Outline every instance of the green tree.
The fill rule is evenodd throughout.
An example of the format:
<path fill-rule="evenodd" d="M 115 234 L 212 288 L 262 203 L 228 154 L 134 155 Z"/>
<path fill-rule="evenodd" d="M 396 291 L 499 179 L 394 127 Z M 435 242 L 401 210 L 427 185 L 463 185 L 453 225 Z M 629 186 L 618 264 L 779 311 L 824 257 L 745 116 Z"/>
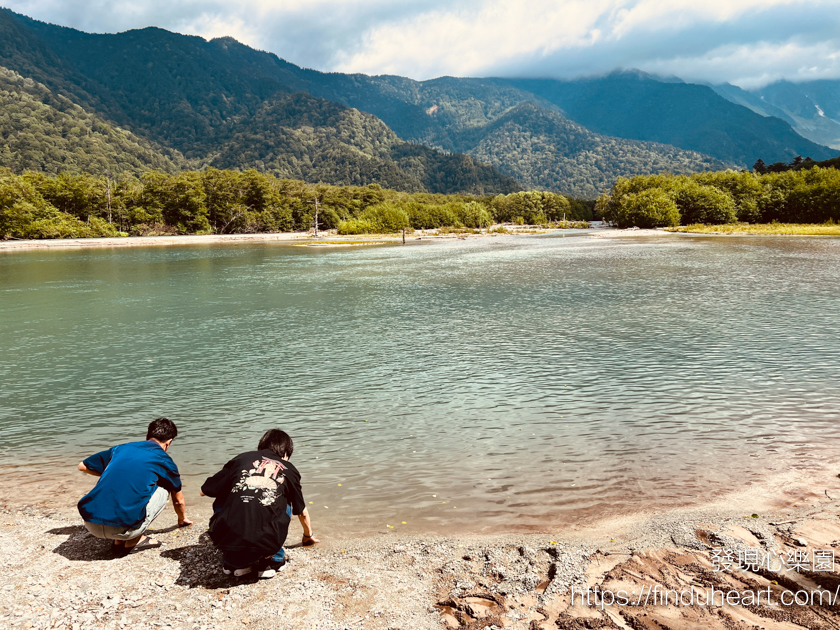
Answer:
<path fill-rule="evenodd" d="M 761 176 L 756 173 L 745 171 L 738 172 L 727 169 L 727 171 L 702 173 L 693 175 L 692 179 L 698 183 L 714 187 L 729 194 L 734 201 L 737 220 L 751 223 L 755 223 L 761 220 L 761 214 L 759 210 L 759 206 L 765 191 Z"/>
<path fill-rule="evenodd" d="M 212 233 L 212 227 L 208 219 L 208 210 L 206 204 L 206 196 L 202 184 L 201 174 L 196 172 L 186 172 L 174 175 L 152 171 L 142 176 L 143 188 L 139 201 L 140 206 L 148 217 L 159 219 L 165 224 L 173 227 L 178 233 L 185 234 L 195 233 L 199 234 Z"/>
<path fill-rule="evenodd" d="M 728 193 L 712 186 L 702 185 L 690 180 L 682 180 L 671 192 L 669 196 L 673 199 L 680 213 L 682 224 L 712 224 L 733 223 L 737 221 L 734 201 Z"/>
<path fill-rule="evenodd" d="M 366 232 L 375 233 L 389 233 L 398 232 L 405 228 L 410 227 L 409 215 L 404 209 L 394 202 L 384 202 L 368 208 L 359 215 L 358 219 L 340 223 L 338 228 L 340 233 L 360 233 L 348 231 L 357 229 L 359 227 L 364 227 Z"/>
<path fill-rule="evenodd" d="M 786 222 L 807 223 L 820 223 L 840 220 L 840 171 L 816 167 L 809 171 L 801 171 L 801 176 L 790 191 L 786 201 L 785 218 Z"/>
<path fill-rule="evenodd" d="M 460 204 L 457 213 L 459 222 L 467 227 L 474 228 L 481 228 L 490 226 L 493 222 L 493 219 L 486 207 L 482 204 L 474 201 Z"/>
<path fill-rule="evenodd" d="M 115 227 L 96 217 L 87 222 L 83 222 L 70 214 L 62 212 L 47 202 L 38 192 L 32 182 L 8 173 L 0 174 L 0 238 L 20 238 L 29 239 L 52 238 L 81 238 L 103 236 L 118 236 Z"/>
<path fill-rule="evenodd" d="M 624 196 L 617 212 L 617 225 L 622 228 L 632 227 L 649 228 L 679 226 L 680 216 L 677 206 L 668 194 L 658 189 L 648 189 L 637 193 L 631 193 Z"/>
<path fill-rule="evenodd" d="M 463 225 L 459 217 L 455 203 L 414 203 L 407 204 L 406 208 L 408 213 L 411 227 L 415 229 L 433 229 L 446 226 L 453 227 L 460 227 Z"/>

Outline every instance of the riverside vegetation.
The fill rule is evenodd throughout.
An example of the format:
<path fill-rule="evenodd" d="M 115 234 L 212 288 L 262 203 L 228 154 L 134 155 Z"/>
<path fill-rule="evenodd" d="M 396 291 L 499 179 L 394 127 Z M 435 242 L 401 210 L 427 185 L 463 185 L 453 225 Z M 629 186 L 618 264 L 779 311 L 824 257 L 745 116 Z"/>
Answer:
<path fill-rule="evenodd" d="M 840 221 L 840 170 L 816 166 L 808 169 L 761 173 L 744 171 L 709 172 L 690 175 L 650 175 L 618 179 L 609 193 L 602 195 L 596 203 L 596 211 L 607 221 L 622 228 L 633 227 L 647 228 L 684 226 L 693 224 L 722 225 L 739 223 L 758 224 L 776 223 L 817 224 Z"/>
<path fill-rule="evenodd" d="M 243 172 L 228 170 L 185 171 L 175 174 L 151 170 L 138 178 L 126 176 L 118 178 L 64 172 L 54 176 L 30 171 L 19 175 L 0 169 L 0 239 L 76 238 L 138 235 L 259 233 L 307 230 L 314 227 L 315 205 L 318 201 L 318 228 L 335 229 L 341 234 L 386 233 L 405 229 L 464 228 L 483 228 L 495 223 L 540 224 L 562 221 L 591 221 L 593 204 L 554 193 L 533 191 L 481 197 L 460 194 L 448 195 L 423 192 L 407 193 L 384 188 L 376 183 L 365 186 L 333 186 L 279 178 L 252 170 Z"/>
<path fill-rule="evenodd" d="M 792 224 L 788 223 L 750 224 L 744 223 L 711 225 L 707 224 L 698 224 L 668 228 L 667 231 L 692 233 L 719 234 L 797 235 L 820 236 L 840 236 L 840 224 L 830 220 L 822 224 Z"/>

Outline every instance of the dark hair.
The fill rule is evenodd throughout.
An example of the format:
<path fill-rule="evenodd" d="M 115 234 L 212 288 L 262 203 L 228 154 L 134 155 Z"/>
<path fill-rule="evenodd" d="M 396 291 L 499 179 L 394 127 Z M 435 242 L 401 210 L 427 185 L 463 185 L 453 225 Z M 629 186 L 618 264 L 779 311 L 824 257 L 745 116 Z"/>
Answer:
<path fill-rule="evenodd" d="M 153 439 L 163 443 L 176 437 L 178 433 L 176 425 L 170 420 L 166 418 L 157 418 L 149 424 L 146 437 L 147 441 Z"/>
<path fill-rule="evenodd" d="M 294 449 L 293 440 L 286 432 L 279 429 L 271 429 L 264 434 L 259 443 L 258 450 L 269 449 L 281 458 L 286 457 L 290 458 Z"/>

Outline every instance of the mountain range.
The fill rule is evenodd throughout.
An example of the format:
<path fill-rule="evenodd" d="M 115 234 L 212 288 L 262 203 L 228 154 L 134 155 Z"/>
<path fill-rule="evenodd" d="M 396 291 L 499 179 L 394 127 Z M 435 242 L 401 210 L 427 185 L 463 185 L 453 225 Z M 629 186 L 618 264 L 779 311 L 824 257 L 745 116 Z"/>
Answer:
<path fill-rule="evenodd" d="M 775 117 L 789 123 L 796 132 L 812 141 L 840 150 L 840 80 L 818 80 L 799 83 L 779 81 L 754 90 L 747 90 L 727 84 L 712 86 L 715 91 L 731 102 L 742 105 L 765 117 Z"/>
<path fill-rule="evenodd" d="M 14 169 L 137 172 L 150 168 L 168 171 L 208 166 L 239 169 L 255 168 L 281 177 L 355 185 L 374 183 L 406 191 L 461 192 L 484 195 L 537 187 L 592 199 L 621 175 L 750 167 L 755 160 L 788 162 L 798 155 L 824 161 L 838 152 L 824 145 L 832 127 L 819 116 L 808 118 L 808 104 L 794 107 L 795 98 L 770 98 L 730 86 L 708 86 L 663 79 L 635 71 L 575 80 L 535 79 L 463 79 L 447 77 L 421 82 L 402 77 L 326 73 L 300 67 L 226 37 L 208 41 L 151 27 L 117 34 L 93 34 L 37 21 L 4 9 L 0 11 L 0 139 L 0 165 Z M 840 103 L 837 97 L 819 97 L 824 118 L 833 120 Z M 820 123 L 824 132 L 807 134 L 802 129 Z"/>

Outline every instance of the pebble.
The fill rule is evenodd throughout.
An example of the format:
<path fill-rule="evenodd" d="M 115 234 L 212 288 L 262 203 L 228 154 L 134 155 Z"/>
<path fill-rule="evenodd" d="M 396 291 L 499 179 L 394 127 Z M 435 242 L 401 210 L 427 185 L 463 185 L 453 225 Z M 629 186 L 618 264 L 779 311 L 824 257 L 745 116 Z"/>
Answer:
<path fill-rule="evenodd" d="M 322 546 L 304 551 L 292 550 L 288 569 L 270 581 L 236 580 L 221 576 L 219 555 L 198 529 L 181 530 L 177 539 L 162 532 L 166 551 L 187 550 L 171 557 L 157 551 L 144 552 L 125 560 L 104 560 L 102 541 L 76 534 L 49 534 L 56 527 L 36 514 L 20 517 L 19 527 L 0 539 L 0 560 L 5 568 L 3 591 L 6 609 L 0 609 L 0 625 L 12 614 L 23 620 L 50 616 L 52 626 L 82 630 L 99 625 L 124 628 L 149 626 L 204 630 L 266 626 L 282 630 L 303 627 L 326 630 L 361 626 L 354 610 L 368 611 L 367 629 L 376 630 L 392 627 L 439 630 L 440 617 L 433 604 L 447 596 L 457 598 L 473 592 L 494 592 L 507 597 L 531 598 L 540 605 L 565 592 L 574 584 L 582 584 L 598 546 L 593 542 L 560 541 L 557 533 L 546 535 L 446 538 L 435 537 L 419 538 L 390 533 L 385 542 L 376 538 L 327 541 Z M 695 548 L 694 523 L 674 515 L 655 518 L 634 532 L 620 532 L 623 546 L 605 539 L 602 548 L 615 552 L 667 547 Z M 532 604 L 520 607 L 509 600 L 520 612 L 508 616 L 511 630 L 526 629 Z M 763 519 L 748 526 L 760 540 L 773 540 L 773 532 Z M 692 517 L 698 522 L 722 523 L 721 514 L 698 513 Z M 56 552 L 29 557 L 19 551 L 42 546 Z M 543 595 L 535 591 L 548 575 L 553 575 Z M 728 545 L 734 540 L 720 533 L 720 543 Z"/>

